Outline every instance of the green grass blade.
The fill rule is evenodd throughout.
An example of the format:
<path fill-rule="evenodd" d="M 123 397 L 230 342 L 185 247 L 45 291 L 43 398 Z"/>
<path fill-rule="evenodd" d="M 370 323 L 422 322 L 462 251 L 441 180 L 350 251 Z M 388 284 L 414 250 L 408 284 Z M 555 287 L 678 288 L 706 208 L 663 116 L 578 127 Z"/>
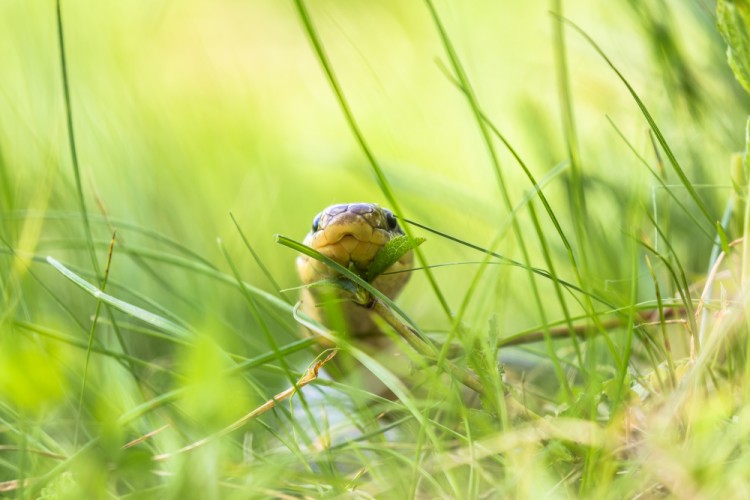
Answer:
<path fill-rule="evenodd" d="M 80 422 L 87 380 L 92 349 L 102 304 L 102 300 L 97 300 L 96 307 L 93 320 L 90 328 L 82 379 L 79 398 L 76 420 L 74 440 L 74 447 L 76 447 L 78 442 L 78 437 L 80 429 Z M 101 287 L 101 291 L 105 292 L 109 274 L 114 247 L 116 234 L 116 231 L 112 236 L 103 278 Z"/>
<path fill-rule="evenodd" d="M 192 337 L 192 333 L 173 322 L 165 318 L 116 298 L 103 292 L 99 289 L 71 271 L 58 261 L 51 257 L 47 257 L 47 262 L 64 276 L 94 298 L 112 306 L 112 307 L 166 332 L 170 333 L 179 338 L 188 339 Z"/>
<path fill-rule="evenodd" d="M 374 296 L 380 299 L 396 312 L 419 333 L 421 337 L 425 340 L 424 334 L 419 331 L 419 327 L 413 322 L 405 312 L 398 307 L 395 303 L 376 288 L 354 273 L 350 270 L 342 266 L 334 260 L 303 244 L 282 235 L 276 235 L 276 242 L 298 252 L 302 253 L 324 263 Z"/>
<path fill-rule="evenodd" d="M 466 97 L 491 162 L 499 190 L 502 196 L 505 207 L 510 213 L 514 214 L 513 206 L 488 127 L 488 121 L 481 109 L 477 98 L 450 39 L 432 2 L 428 0 L 426 2 L 432 18 L 457 78 L 459 87 Z M 455 328 L 460 322 L 479 283 L 479 279 L 489 261 L 490 255 L 486 254 L 485 261 L 478 270 L 467 291 L 453 323 Z M 522 254 L 525 267 L 530 267 L 530 258 L 524 236 L 517 219 L 513 216 L 511 222 L 512 228 Z M 529 277 L 537 308 L 544 316 L 544 307 L 531 271 Z M 558 289 L 558 297 L 567 317 L 569 315 L 564 298 Z M 580 360 L 580 350 L 576 339 L 573 335 L 571 339 Z M 568 394 L 573 396 L 563 376 L 561 381 L 566 388 Z M 540 237 L 544 240 L 544 235 L 539 233 Z M 553 274 L 554 270 L 550 268 Z"/>
<path fill-rule="evenodd" d="M 720 33 L 727 45 L 727 60 L 736 78 L 747 92 L 750 92 L 750 8 L 746 2 L 741 0 L 736 1 L 730 0 L 717 0 L 717 22 Z"/>
<path fill-rule="evenodd" d="M 533 273 L 560 284 L 571 292 L 578 292 L 610 308 L 617 308 L 612 303 L 601 297 L 586 291 L 574 284 L 556 277 L 550 271 L 540 268 L 527 266 L 520 262 L 509 258 L 478 245 L 453 236 L 441 230 L 435 229 L 415 221 L 406 219 L 405 222 L 452 241 L 482 253 L 490 255 L 513 266 L 529 270 Z"/>
<path fill-rule="evenodd" d="M 165 393 L 132 408 L 118 418 L 118 422 L 122 425 L 126 425 L 138 419 L 155 410 L 175 401 L 185 393 L 187 389 L 182 387 Z M 240 363 L 226 370 L 223 375 L 230 376 L 277 361 L 277 353 L 271 352 L 263 354 Z M 280 355 L 284 357 L 309 348 L 314 345 L 317 341 L 312 338 L 298 340 L 290 344 L 279 348 Z"/>
<path fill-rule="evenodd" d="M 651 166 L 642 155 L 638 153 L 634 146 L 627 139 L 623 133 L 614 123 L 608 115 L 607 118 L 609 122 L 626 145 L 638 159 L 649 171 L 659 184 L 661 188 L 665 190 L 671 198 L 683 212 L 707 238 L 712 239 L 712 235 L 706 230 L 703 223 L 697 219 L 693 213 L 689 211 L 672 189 L 668 186 L 662 177 Z"/>
<path fill-rule="evenodd" d="M 79 339 L 73 336 L 39 325 L 23 321 L 17 320 L 12 324 L 17 328 L 79 348 L 85 351 L 89 349 L 88 342 Z M 153 363 L 134 356 L 111 350 L 95 345 L 91 345 L 91 351 L 120 361 L 126 361 L 130 363 L 122 366 L 128 367 L 132 364 L 142 366 L 152 371 L 169 373 L 173 374 L 172 370 L 157 363 Z"/>
<path fill-rule="evenodd" d="M 230 213 L 230 217 L 236 228 L 243 242 L 264 275 L 271 284 L 273 288 L 281 298 L 291 304 L 291 300 L 281 292 L 281 288 L 265 265 L 260 257 L 249 242 L 242 230 L 238 222 L 232 213 Z M 241 281 L 238 285 L 242 287 Z M 244 293 L 245 288 L 242 288 Z"/>
<path fill-rule="evenodd" d="M 683 170 L 670 147 L 656 122 L 639 96 L 629 82 L 593 39 L 581 28 L 570 20 L 553 14 L 560 18 L 562 22 L 568 25 L 583 37 L 594 49 L 614 72 L 625 86 L 632 97 L 654 133 L 658 142 L 664 151 L 673 169 L 695 204 L 710 225 L 713 226 L 715 222 L 715 218 L 710 213 L 708 209 L 694 188 L 692 183 Z"/>
<path fill-rule="evenodd" d="M 318 59 L 322 66 L 327 79 L 340 106 L 348 125 L 374 173 L 379 187 L 390 204 L 392 209 L 397 216 L 403 216 L 404 213 L 387 179 L 383 170 L 365 139 L 363 134 L 345 97 L 323 45 L 303 0 L 293 0 Z M 430 270 L 426 269 L 425 274 L 446 316 L 450 319 L 451 315 L 450 307 Z M 416 247 L 415 254 L 419 262 L 426 267 L 428 264 L 421 250 Z M 414 235 L 410 233 L 409 228 L 403 228 L 407 235 L 413 239 Z"/>
<path fill-rule="evenodd" d="M 69 79 L 64 39 L 63 25 L 60 0 L 56 0 L 56 19 L 60 65 L 62 77 L 64 101 L 65 105 L 66 121 L 69 150 L 72 164 L 78 198 L 80 212 L 83 219 L 86 240 L 91 262 L 97 276 L 97 281 L 99 281 L 100 269 L 93 243 L 93 238 L 90 223 L 88 218 L 85 197 L 83 191 L 74 131 Z"/>
<path fill-rule="evenodd" d="M 565 35 L 561 22 L 553 20 L 555 61 L 557 72 L 558 91 L 563 123 L 563 130 L 571 168 L 570 183 L 568 189 L 574 228 L 582 268 L 587 269 L 586 234 L 586 222 L 589 218 L 587 212 L 582 169 L 570 85 L 570 79 L 568 67 Z M 563 5 L 561 0 L 553 0 L 553 11 L 562 12 Z M 579 267 L 574 264 L 577 273 Z"/>

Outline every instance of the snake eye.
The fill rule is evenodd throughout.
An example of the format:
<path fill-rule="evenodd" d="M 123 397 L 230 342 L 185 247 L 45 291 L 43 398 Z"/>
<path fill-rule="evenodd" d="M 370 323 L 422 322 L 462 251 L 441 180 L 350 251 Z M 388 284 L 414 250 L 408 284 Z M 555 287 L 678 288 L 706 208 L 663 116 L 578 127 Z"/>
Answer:
<path fill-rule="evenodd" d="M 312 225 L 312 232 L 314 232 L 318 231 L 321 217 L 322 214 L 318 214 L 314 219 Z"/>
<path fill-rule="evenodd" d="M 393 213 L 388 210 L 384 210 L 387 225 L 389 230 L 393 230 L 397 228 L 398 224 L 396 218 Z"/>

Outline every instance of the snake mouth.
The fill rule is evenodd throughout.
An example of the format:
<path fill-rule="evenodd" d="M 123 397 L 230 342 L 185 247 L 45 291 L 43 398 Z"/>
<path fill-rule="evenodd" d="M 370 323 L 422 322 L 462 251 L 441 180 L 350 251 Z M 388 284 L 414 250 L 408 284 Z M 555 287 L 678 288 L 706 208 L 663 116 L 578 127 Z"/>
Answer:
<path fill-rule="evenodd" d="M 382 246 L 368 241 L 362 241 L 352 235 L 345 235 L 337 242 L 328 244 L 317 249 L 346 268 L 353 263 L 359 270 L 365 270 L 372 261 Z"/>
<path fill-rule="evenodd" d="M 366 221 L 357 219 L 346 221 L 332 221 L 322 230 L 318 232 L 311 243 L 311 246 L 347 268 L 352 263 L 359 269 L 363 270 L 367 268 L 381 248 L 387 243 L 389 236 L 383 232 L 373 227 Z"/>

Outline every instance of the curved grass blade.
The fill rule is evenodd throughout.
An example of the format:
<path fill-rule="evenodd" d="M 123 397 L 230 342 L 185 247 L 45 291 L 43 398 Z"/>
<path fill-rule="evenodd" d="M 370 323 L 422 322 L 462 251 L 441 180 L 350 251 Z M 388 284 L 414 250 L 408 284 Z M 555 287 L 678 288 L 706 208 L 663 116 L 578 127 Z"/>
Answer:
<path fill-rule="evenodd" d="M 376 288 L 359 276 L 330 258 L 303 244 L 282 235 L 276 235 L 276 242 L 291 249 L 304 254 L 326 264 L 374 296 L 380 299 L 395 311 L 416 330 L 424 340 L 424 335 L 406 313 L 398 307 L 395 303 Z"/>
<path fill-rule="evenodd" d="M 330 61 L 308 11 L 304 4 L 303 0 L 295 0 L 294 2 L 301 20 L 315 52 L 352 133 L 363 152 L 374 173 L 379 187 L 390 204 L 393 211 L 398 217 L 404 213 L 386 177 L 384 172 L 367 142 L 344 95 L 343 90 L 334 72 Z M 447 317 L 451 318 L 450 308 L 431 271 L 427 269 L 425 274 L 439 302 Z M 423 267 L 428 265 L 426 258 L 418 247 L 414 253 Z M 405 228 L 406 236 L 413 237 L 409 229 Z"/>
<path fill-rule="evenodd" d="M 229 213 L 230 217 L 236 228 L 242 240 L 246 247 L 250 252 L 257 265 L 258 265 L 264 275 L 282 300 L 284 300 L 291 304 L 290 299 L 282 293 L 281 288 L 269 270 L 262 261 L 257 253 L 249 242 L 242 230 L 238 222 L 232 213 Z M 241 282 L 238 283 L 241 287 Z"/>
<path fill-rule="evenodd" d="M 594 49 L 614 72 L 625 86 L 656 136 L 658 142 L 661 146 L 674 170 L 695 204 L 704 216 L 712 228 L 715 223 L 715 218 L 712 216 L 680 165 L 674 154 L 657 124 L 643 102 L 628 81 L 598 45 L 585 31 L 572 21 L 553 12 L 552 15 L 557 17 L 563 22 L 569 26 L 583 37 Z"/>
<path fill-rule="evenodd" d="M 69 150 L 72 164 L 81 215 L 83 219 L 87 246 L 92 265 L 99 282 L 100 268 L 96 256 L 90 222 L 87 215 L 87 208 L 83 191 L 74 131 L 72 110 L 68 72 L 66 58 L 63 27 L 60 0 L 56 0 L 56 19 L 60 62 L 62 77 L 64 99 Z"/>
<path fill-rule="evenodd" d="M 191 332 L 187 330 L 167 319 L 146 310 L 123 301 L 105 293 L 76 274 L 52 257 L 48 256 L 45 260 L 64 276 L 93 297 L 125 313 L 149 324 L 157 328 L 172 334 L 180 338 L 190 338 L 193 336 Z"/>
<path fill-rule="evenodd" d="M 407 223 L 418 227 L 432 233 L 482 253 L 490 255 L 499 259 L 513 266 L 529 270 L 533 273 L 558 283 L 564 287 L 570 292 L 574 291 L 590 297 L 601 304 L 613 309 L 617 307 L 605 299 L 586 291 L 574 284 L 556 277 L 549 271 L 544 269 L 531 266 L 527 266 L 520 262 L 509 258 L 478 245 L 468 242 L 444 232 L 414 221 L 407 219 L 402 219 Z"/>
<path fill-rule="evenodd" d="M 511 225 L 527 268 L 530 267 L 530 259 L 524 234 L 516 217 L 505 180 L 500 167 L 500 163 L 488 127 L 489 121 L 481 109 L 477 98 L 448 35 L 432 2 L 427 0 L 427 5 L 456 76 L 458 85 L 466 97 L 481 135 L 491 162 L 499 190 L 502 196 L 505 207 L 512 214 Z M 473 291 L 477 287 L 480 277 L 489 261 L 490 255 L 486 254 L 485 263 L 478 269 L 455 320 L 453 325 L 458 325 L 464 313 L 467 309 Z M 542 316 L 544 316 L 543 302 L 530 270 L 529 277 L 536 306 Z M 544 234 L 538 231 L 538 235 L 543 244 L 546 261 L 550 264 L 551 274 L 555 275 L 548 253 Z M 556 281 L 557 297 L 566 316 L 569 316 L 567 305 Z M 572 335 L 571 339 L 582 369 L 583 365 L 580 349 L 576 337 Z M 560 380 L 566 388 L 566 393 L 573 397 L 563 376 Z M 528 205 L 533 218 L 537 219 L 532 205 Z M 578 270 L 573 259 L 573 266 Z"/>
<path fill-rule="evenodd" d="M 20 329 L 45 337 L 85 350 L 89 349 L 88 343 L 77 338 L 42 326 L 19 320 L 14 320 L 13 325 Z M 93 352 L 110 357 L 119 361 L 126 361 L 131 364 L 139 365 L 154 371 L 161 371 L 172 374 L 175 373 L 168 368 L 157 363 L 152 363 L 134 356 L 119 352 L 110 350 L 93 344 L 90 349 Z"/>
<path fill-rule="evenodd" d="M 139 225 L 123 219 L 97 214 L 86 214 L 90 221 L 99 224 L 116 227 L 121 236 L 118 240 L 120 251 L 128 246 L 121 241 L 123 230 L 129 230 L 146 237 L 156 242 L 164 244 L 197 261 L 209 267 L 214 267 L 212 263 L 207 260 L 197 253 L 191 250 L 182 244 L 170 238 L 159 232 L 139 226 Z M 0 217 L 7 218 L 21 219 L 32 218 L 40 218 L 51 221 L 64 221 L 72 219 L 79 219 L 83 216 L 77 212 L 48 211 L 41 213 L 36 211 L 26 210 L 17 210 L 10 213 L 0 215 Z"/>
<path fill-rule="evenodd" d="M 252 316 L 260 327 L 273 353 L 277 356 L 277 360 L 281 367 L 288 381 L 296 391 L 299 377 L 294 375 L 285 357 L 281 355 L 278 344 L 268 325 L 264 319 L 256 299 L 248 290 L 244 285 L 239 272 L 234 262 L 219 238 L 218 244 L 223 255 L 230 267 L 240 290 L 247 302 Z M 301 402 L 311 424 L 316 428 L 317 422 L 312 414 L 303 391 L 299 391 L 298 396 Z M 261 267 L 267 270 L 245 239 L 243 235 L 241 236 Z M 320 429 L 315 429 L 317 434 L 320 434 Z M 273 281 L 274 286 L 279 290 L 277 284 Z M 238 224 L 237 229 L 242 234 Z M 269 272 L 268 278 L 272 279 Z"/>
<path fill-rule="evenodd" d="M 188 259 L 172 254 L 140 247 L 129 246 L 129 248 L 120 248 L 120 254 L 136 255 L 160 262 L 166 263 L 171 265 L 207 276 L 219 282 L 235 286 L 237 281 L 233 277 L 221 272 L 214 265 L 208 265 Z M 292 305 L 270 293 L 256 287 L 246 282 L 243 282 L 250 292 L 262 299 L 263 303 L 273 305 L 275 308 L 285 312 L 291 312 Z M 81 246 L 75 240 L 61 242 L 67 245 L 63 248 L 76 248 Z M 35 256 L 31 259 L 38 262 L 46 262 L 46 257 Z M 109 243 L 96 243 L 103 248 L 107 247 Z M 4 251 L 0 249 L 0 254 Z"/>
<path fill-rule="evenodd" d="M 644 166 L 645 166 L 660 185 L 669 195 L 677 205 L 704 235 L 710 239 L 713 237 L 703 226 L 693 213 L 689 211 L 686 207 L 675 194 L 671 188 L 667 185 L 662 177 L 651 167 L 643 156 L 637 152 L 637 151 L 630 141 L 629 142 L 623 133 L 615 124 L 608 115 L 606 118 L 626 145 Z"/>
<path fill-rule="evenodd" d="M 159 395 L 129 410 L 118 418 L 118 424 L 125 425 L 155 410 L 176 400 L 189 389 L 184 386 Z M 244 361 L 227 369 L 222 375 L 226 376 L 230 376 L 277 361 L 277 354 L 272 351 Z M 279 353 L 283 356 L 288 356 L 294 353 L 308 348 L 316 344 L 317 340 L 313 338 L 305 338 L 279 348 Z"/>

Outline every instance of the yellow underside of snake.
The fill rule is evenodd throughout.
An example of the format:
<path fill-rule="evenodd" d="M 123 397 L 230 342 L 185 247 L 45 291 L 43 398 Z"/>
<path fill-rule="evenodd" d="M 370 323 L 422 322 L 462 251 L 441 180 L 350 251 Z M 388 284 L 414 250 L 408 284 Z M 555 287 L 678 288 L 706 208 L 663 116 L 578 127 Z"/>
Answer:
<path fill-rule="evenodd" d="M 327 256 L 343 266 L 364 273 L 380 250 L 393 238 L 404 234 L 392 212 L 375 204 L 363 203 L 331 205 L 315 217 L 311 230 L 304 240 L 304 244 Z M 387 270 L 373 280 L 372 285 L 392 300 L 400 293 L 410 276 L 409 271 L 413 265 L 413 255 L 411 251 L 404 255 Z M 357 337 L 371 336 L 379 333 L 367 309 L 351 301 L 334 301 L 340 305 L 340 313 L 349 335 Z M 303 312 L 327 326 L 331 326 L 330 309 L 322 304 L 327 293 L 330 300 L 330 292 L 317 287 L 304 288 L 301 297 L 301 308 Z M 339 277 L 339 273 L 322 262 L 302 254 L 297 260 L 297 269 L 303 283 L 307 285 L 321 280 Z M 343 293 L 339 292 L 337 297 L 346 299 Z"/>

